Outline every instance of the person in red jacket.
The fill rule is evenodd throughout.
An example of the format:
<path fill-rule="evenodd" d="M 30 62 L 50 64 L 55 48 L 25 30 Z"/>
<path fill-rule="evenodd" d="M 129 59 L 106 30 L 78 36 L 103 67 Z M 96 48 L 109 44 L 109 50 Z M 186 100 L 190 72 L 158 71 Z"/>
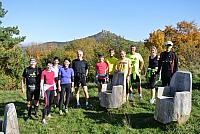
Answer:
<path fill-rule="evenodd" d="M 100 97 L 101 93 L 102 84 L 106 84 L 108 77 L 108 63 L 104 61 L 104 57 L 103 53 L 99 53 L 98 56 L 99 60 L 96 64 L 96 82 L 98 86 L 98 97 Z"/>
<path fill-rule="evenodd" d="M 47 63 L 47 67 L 46 69 L 42 71 L 41 80 L 41 86 L 42 94 L 42 98 L 44 98 L 45 102 L 43 107 L 42 118 L 42 123 L 45 124 L 46 124 L 45 116 L 47 112 L 47 115 L 50 119 L 51 115 L 50 113 L 51 111 L 51 106 L 53 102 L 54 94 L 55 89 L 56 91 L 56 87 L 55 78 L 54 80 L 55 75 L 54 71 L 52 71 L 53 64 L 49 61 Z"/>

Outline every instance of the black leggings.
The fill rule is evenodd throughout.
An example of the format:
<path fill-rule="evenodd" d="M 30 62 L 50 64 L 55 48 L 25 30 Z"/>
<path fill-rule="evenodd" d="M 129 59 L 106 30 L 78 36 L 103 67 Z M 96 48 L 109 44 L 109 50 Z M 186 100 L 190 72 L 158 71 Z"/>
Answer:
<path fill-rule="evenodd" d="M 62 84 L 61 87 L 61 92 L 59 106 L 59 110 L 62 110 L 63 102 L 64 102 L 65 108 L 66 109 L 68 107 L 70 99 L 71 87 L 71 83 L 67 84 Z M 66 96 L 65 103 L 64 101 L 64 97 L 66 91 Z"/>
<path fill-rule="evenodd" d="M 47 115 L 50 114 L 51 110 L 51 106 L 53 103 L 54 94 L 54 90 L 46 90 L 44 94 L 45 104 L 44 105 L 42 117 L 44 119 L 47 112 Z"/>

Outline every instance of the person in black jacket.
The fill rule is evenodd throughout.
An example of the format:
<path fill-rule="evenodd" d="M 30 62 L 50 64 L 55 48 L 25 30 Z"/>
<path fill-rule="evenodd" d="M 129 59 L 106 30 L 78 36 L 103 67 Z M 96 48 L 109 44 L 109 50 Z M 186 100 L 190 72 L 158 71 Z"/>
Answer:
<path fill-rule="evenodd" d="M 89 108 L 93 105 L 89 104 L 88 99 L 89 101 L 89 95 L 87 86 L 86 82 L 86 78 L 88 74 L 88 63 L 87 61 L 83 59 L 83 52 L 82 50 L 78 50 L 77 53 L 77 59 L 73 60 L 72 63 L 72 67 L 74 71 L 74 84 L 75 88 L 76 98 L 77 103 L 76 108 L 80 108 L 81 106 L 79 100 L 79 89 L 81 85 L 83 88 L 84 93 L 86 100 L 86 105 L 85 103 L 86 108 Z"/>
<path fill-rule="evenodd" d="M 35 59 L 34 58 L 30 58 L 30 66 L 24 69 L 23 73 L 22 86 L 22 92 L 26 91 L 25 90 L 25 86 L 26 84 L 26 89 L 27 89 L 26 93 L 27 97 L 27 104 L 28 118 L 26 119 L 30 119 L 31 118 L 32 104 L 32 99 L 34 96 L 34 102 L 35 100 L 34 107 L 35 114 L 37 117 L 38 108 L 39 104 L 40 88 L 40 82 L 41 72 L 41 68 L 38 68 L 36 65 L 37 63 Z"/>
<path fill-rule="evenodd" d="M 166 51 L 165 51 L 160 54 L 160 58 L 158 64 L 158 69 L 157 73 L 158 75 L 161 70 L 161 74 L 162 86 L 165 86 L 170 85 L 170 81 L 173 75 L 178 69 L 178 58 L 175 53 L 176 52 L 172 52 L 173 43 L 171 41 L 167 41 L 165 44 L 166 48 Z"/>

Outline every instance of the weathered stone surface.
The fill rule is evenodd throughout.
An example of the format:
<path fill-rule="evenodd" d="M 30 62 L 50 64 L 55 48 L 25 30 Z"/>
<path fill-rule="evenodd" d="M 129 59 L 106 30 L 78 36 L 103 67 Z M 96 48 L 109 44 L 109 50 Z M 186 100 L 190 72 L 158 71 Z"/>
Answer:
<path fill-rule="evenodd" d="M 113 86 L 112 91 L 110 90 L 108 90 L 104 92 L 102 92 L 100 101 L 100 105 L 103 107 L 110 108 L 117 108 L 121 106 L 123 101 L 123 86 L 121 85 L 117 85 L 119 86 Z"/>
<path fill-rule="evenodd" d="M 102 107 L 111 108 L 117 108 L 121 106 L 125 101 L 126 103 L 126 83 L 125 79 L 124 74 L 123 72 L 117 72 L 119 73 L 114 73 L 112 83 L 112 85 L 103 84 L 102 86 L 102 90 L 101 90 L 102 92 L 100 98 L 100 104 Z M 109 90 L 110 89 L 112 90 Z"/>
<path fill-rule="evenodd" d="M 4 125 L 3 127 L 5 134 L 19 134 L 19 129 L 17 115 L 15 107 L 13 103 L 9 103 L 11 104 L 7 104 L 5 108 L 4 115 Z"/>
<path fill-rule="evenodd" d="M 118 73 L 114 73 L 113 76 L 112 84 L 113 86 L 122 85 L 123 87 L 123 103 L 127 102 L 126 101 L 126 79 L 123 72 L 116 72 Z"/>
<path fill-rule="evenodd" d="M 158 90 L 158 94 L 157 98 L 155 111 L 154 116 L 155 120 L 156 120 L 164 124 L 170 123 L 172 121 L 176 121 L 180 124 L 181 124 L 185 123 L 188 119 L 190 115 L 192 104 L 191 105 L 192 89 L 192 76 L 190 72 L 182 71 L 177 71 L 173 76 L 170 82 L 170 86 L 163 87 L 159 87 Z"/>

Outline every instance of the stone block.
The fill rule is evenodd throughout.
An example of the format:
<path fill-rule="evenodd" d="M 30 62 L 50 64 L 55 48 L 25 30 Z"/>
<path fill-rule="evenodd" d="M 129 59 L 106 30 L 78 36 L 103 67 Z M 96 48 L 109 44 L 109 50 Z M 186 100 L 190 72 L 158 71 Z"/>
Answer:
<path fill-rule="evenodd" d="M 5 108 L 4 115 L 4 125 L 3 127 L 5 134 L 19 134 L 19 129 L 17 115 L 15 107 L 16 106 L 12 103 L 8 104 L 7 104 Z"/>

